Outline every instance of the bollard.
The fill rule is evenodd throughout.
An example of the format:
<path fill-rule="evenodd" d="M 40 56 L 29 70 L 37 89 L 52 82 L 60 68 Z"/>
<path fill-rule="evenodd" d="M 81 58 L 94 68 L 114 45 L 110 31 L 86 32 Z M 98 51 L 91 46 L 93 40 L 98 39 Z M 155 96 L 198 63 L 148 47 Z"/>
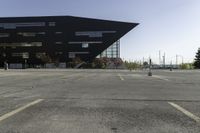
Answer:
<path fill-rule="evenodd" d="M 152 69 L 152 61 L 153 60 L 149 59 L 149 69 L 148 76 L 152 76 L 151 67 Z"/>
<path fill-rule="evenodd" d="M 148 76 L 152 76 L 152 72 L 148 72 Z"/>

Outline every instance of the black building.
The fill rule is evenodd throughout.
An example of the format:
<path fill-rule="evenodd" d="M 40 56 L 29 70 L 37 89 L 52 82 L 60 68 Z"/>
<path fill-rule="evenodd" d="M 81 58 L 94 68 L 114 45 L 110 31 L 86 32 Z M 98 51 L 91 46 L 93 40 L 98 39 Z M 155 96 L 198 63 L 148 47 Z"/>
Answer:
<path fill-rule="evenodd" d="M 43 16 L 41 17 L 16 17 L 0 18 L 0 65 L 1 67 L 6 60 L 9 64 L 16 63 L 26 63 L 30 65 L 41 64 L 49 62 L 60 62 L 65 63 L 71 61 L 73 58 L 78 57 L 85 61 L 90 61 L 99 55 L 110 46 L 117 41 L 124 35 L 139 24 L 135 23 L 131 23 L 112 21 L 86 18 L 67 16 Z"/>

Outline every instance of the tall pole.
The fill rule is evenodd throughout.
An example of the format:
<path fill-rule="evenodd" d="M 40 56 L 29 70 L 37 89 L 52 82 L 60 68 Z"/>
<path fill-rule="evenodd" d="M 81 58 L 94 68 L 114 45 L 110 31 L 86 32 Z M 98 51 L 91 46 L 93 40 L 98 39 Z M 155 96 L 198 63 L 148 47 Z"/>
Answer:
<path fill-rule="evenodd" d="M 176 55 L 176 66 L 178 69 L 178 55 Z"/>
<path fill-rule="evenodd" d="M 183 59 L 183 55 L 182 57 L 182 66 L 184 62 Z"/>
<path fill-rule="evenodd" d="M 161 51 L 159 51 L 159 65 L 161 65 Z"/>
<path fill-rule="evenodd" d="M 143 65 L 144 63 L 144 56 L 143 58 Z"/>
<path fill-rule="evenodd" d="M 166 59 L 165 55 L 166 56 L 164 52 L 163 61 L 163 66 L 165 69 L 165 57 Z"/>

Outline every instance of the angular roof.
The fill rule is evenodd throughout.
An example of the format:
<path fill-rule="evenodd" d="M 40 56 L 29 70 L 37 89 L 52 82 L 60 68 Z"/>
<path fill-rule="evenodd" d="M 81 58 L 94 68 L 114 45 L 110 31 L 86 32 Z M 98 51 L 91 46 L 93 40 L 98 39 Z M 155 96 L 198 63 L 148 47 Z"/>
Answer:
<path fill-rule="evenodd" d="M 65 35 L 60 39 L 68 44 L 67 52 L 88 52 L 89 54 L 87 58 L 86 56 L 86 59 L 90 59 L 94 58 L 106 49 L 111 45 L 122 37 L 131 30 L 139 24 L 137 23 L 123 22 L 107 20 L 88 18 L 69 16 L 35 16 L 31 17 L 6 17 L 0 18 L 0 32 L 6 31 L 9 29 L 4 29 L 2 28 L 7 24 L 14 24 L 18 31 L 27 31 L 27 27 L 26 28 L 22 26 L 23 24 L 32 23 L 42 23 L 46 25 L 43 27 L 36 26 L 33 28 L 28 30 L 29 31 L 36 31 L 45 30 L 48 32 L 52 31 L 57 32 L 61 32 Z M 90 45 L 87 51 L 84 49 L 77 47 L 78 45 L 83 43 L 87 43 Z M 54 37 L 50 37 L 50 35 L 47 44 L 49 44 L 53 41 L 59 41 Z M 49 27 L 50 22 L 51 24 L 55 23 L 57 25 L 54 27 Z M 18 40 L 12 39 L 16 41 Z"/>

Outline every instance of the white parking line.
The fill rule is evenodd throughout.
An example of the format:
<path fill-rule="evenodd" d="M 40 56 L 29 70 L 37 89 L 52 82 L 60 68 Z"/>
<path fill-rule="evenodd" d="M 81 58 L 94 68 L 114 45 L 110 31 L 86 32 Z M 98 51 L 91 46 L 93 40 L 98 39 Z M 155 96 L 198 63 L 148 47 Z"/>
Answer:
<path fill-rule="evenodd" d="M 27 108 L 32 106 L 36 104 L 41 102 L 42 100 L 43 102 L 43 99 L 40 99 L 36 100 L 24 106 L 10 112 L 6 114 L 4 114 L 4 115 L 0 117 L 0 122 L 18 113 L 26 109 Z"/>
<path fill-rule="evenodd" d="M 34 95 L 31 95 L 23 97 L 17 97 L 17 99 L 21 99 L 20 100 L 33 98 L 40 97 L 40 95 L 38 94 Z"/>
<path fill-rule="evenodd" d="M 151 76 L 153 77 L 161 80 L 168 81 L 170 80 L 161 76 L 155 75 Z"/>
<path fill-rule="evenodd" d="M 124 81 L 124 78 L 120 75 L 122 74 L 118 74 L 118 75 L 120 79 L 120 80 Z"/>
<path fill-rule="evenodd" d="M 180 106 L 172 102 L 168 102 L 169 104 L 175 108 L 183 113 L 190 118 L 194 120 L 198 123 L 200 123 L 200 118 L 197 116 L 188 111 Z"/>
<path fill-rule="evenodd" d="M 17 93 L 8 94 L 1 96 L 5 98 L 7 97 L 10 97 L 15 96 L 19 94 L 24 94 L 24 92 L 15 92 Z"/>

